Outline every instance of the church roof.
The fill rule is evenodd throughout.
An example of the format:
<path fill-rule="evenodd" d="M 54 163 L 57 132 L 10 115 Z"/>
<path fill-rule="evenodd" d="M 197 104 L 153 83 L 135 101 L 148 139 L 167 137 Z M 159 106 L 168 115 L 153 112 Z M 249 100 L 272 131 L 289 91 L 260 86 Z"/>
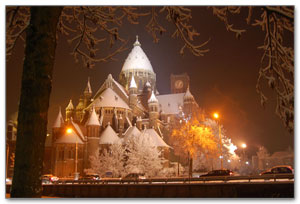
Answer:
<path fill-rule="evenodd" d="M 88 78 L 87 86 L 86 87 L 84 91 L 86 93 L 92 93 L 92 91 L 90 83 L 90 79 Z"/>
<path fill-rule="evenodd" d="M 154 102 L 158 102 L 158 101 L 154 93 L 154 92 L 153 90 L 150 98 L 149 97 L 148 103 Z"/>
<path fill-rule="evenodd" d="M 128 99 L 128 93 L 124 87 L 115 80 L 113 78 L 111 74 L 109 74 L 107 78 L 100 88 L 98 90 L 93 98 L 95 99 L 99 97 L 102 92 L 106 89 L 109 88 L 113 89 L 116 93 L 120 94 L 120 95 L 124 100 Z"/>
<path fill-rule="evenodd" d="M 102 92 L 99 97 L 92 102 L 89 106 L 93 105 L 96 107 L 115 107 L 127 109 L 130 109 L 128 105 L 115 91 L 110 88 L 108 88 Z"/>
<path fill-rule="evenodd" d="M 165 114 L 177 114 L 181 111 L 180 107 L 183 107 L 183 100 L 185 93 L 178 93 L 176 94 L 172 94 L 160 95 L 156 96 L 160 105 L 160 110 Z"/>
<path fill-rule="evenodd" d="M 132 77 L 130 84 L 130 88 L 137 88 L 137 87 L 133 74 Z"/>
<path fill-rule="evenodd" d="M 75 132 L 74 130 L 70 133 L 65 132 L 62 136 L 55 141 L 55 143 L 60 144 L 76 144 L 76 143 L 80 144 L 84 144 L 81 138 L 76 131 Z"/>
<path fill-rule="evenodd" d="M 66 110 L 73 110 L 74 108 L 72 101 L 71 99 L 67 107 L 66 106 Z"/>
<path fill-rule="evenodd" d="M 118 137 L 116 132 L 114 131 L 110 125 L 109 123 L 108 125 L 102 133 L 99 140 L 99 144 L 120 144 L 121 142 L 120 138 Z"/>
<path fill-rule="evenodd" d="M 71 121 L 70 121 L 73 126 L 75 130 L 82 140 L 84 140 L 85 137 L 80 126 L 71 119 Z"/>
<path fill-rule="evenodd" d="M 194 97 L 191 93 L 189 89 L 189 87 L 188 85 L 186 92 L 184 96 L 184 99 L 194 99 Z"/>
<path fill-rule="evenodd" d="M 153 69 L 151 64 L 148 58 L 141 47 L 141 45 L 139 41 L 138 40 L 138 35 L 135 42 L 133 45 L 134 46 L 133 48 L 126 59 L 124 64 L 122 68 L 122 72 L 123 71 L 134 69 L 138 69 L 153 72 Z"/>
<path fill-rule="evenodd" d="M 53 128 L 59 128 L 63 126 L 64 122 L 64 120 L 61 112 L 61 108 L 59 108 L 59 112 L 57 117 L 53 125 Z"/>
<path fill-rule="evenodd" d="M 143 130 L 142 135 L 143 136 L 147 137 L 147 136 L 151 137 L 151 138 L 153 141 L 155 145 L 155 146 L 160 147 L 169 147 L 167 148 L 171 147 L 164 142 L 164 141 L 158 134 L 155 130 L 151 128 L 152 129 L 147 129 Z"/>
<path fill-rule="evenodd" d="M 140 130 L 134 125 L 135 126 L 129 127 L 125 133 L 125 135 L 123 139 L 125 141 L 132 136 L 137 136 L 141 134 Z"/>
<path fill-rule="evenodd" d="M 100 126 L 100 125 L 97 114 L 96 113 L 94 108 L 92 108 L 92 113 L 91 111 L 90 116 L 87 122 L 86 121 L 86 126 Z"/>

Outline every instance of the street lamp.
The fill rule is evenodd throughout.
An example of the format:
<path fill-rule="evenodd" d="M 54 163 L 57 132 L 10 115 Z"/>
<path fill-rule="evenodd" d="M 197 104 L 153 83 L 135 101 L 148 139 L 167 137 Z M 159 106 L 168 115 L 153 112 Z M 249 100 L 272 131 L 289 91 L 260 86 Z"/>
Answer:
<path fill-rule="evenodd" d="M 218 130 L 219 128 L 218 132 L 219 136 L 220 150 L 220 155 L 221 169 L 223 169 L 223 162 L 222 147 L 222 141 L 221 128 L 220 121 L 220 117 L 218 113 L 214 113 L 213 116 L 214 118 L 218 120 Z"/>
<path fill-rule="evenodd" d="M 245 156 L 246 158 L 245 151 L 246 147 L 247 149 L 247 145 L 244 143 L 243 142 L 241 146 L 243 150 L 243 155 L 244 159 L 246 159 Z"/>
<path fill-rule="evenodd" d="M 78 144 L 76 135 L 75 134 L 76 139 L 75 146 L 75 171 L 74 180 L 78 180 L 79 174 L 77 171 L 78 167 Z M 73 130 L 72 128 L 67 128 L 66 132 L 68 133 L 66 134 L 70 134 L 74 131 Z"/>

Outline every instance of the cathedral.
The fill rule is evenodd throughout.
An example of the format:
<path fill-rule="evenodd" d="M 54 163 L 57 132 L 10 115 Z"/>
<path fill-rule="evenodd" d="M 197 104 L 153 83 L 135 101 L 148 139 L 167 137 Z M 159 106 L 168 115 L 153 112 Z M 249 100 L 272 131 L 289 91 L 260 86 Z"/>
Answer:
<path fill-rule="evenodd" d="M 160 95 L 156 86 L 156 75 L 148 57 L 144 52 L 137 36 L 132 49 L 125 61 L 121 70 L 118 80 L 114 79 L 110 73 L 100 88 L 94 92 L 91 88 L 90 80 L 87 78 L 87 83 L 85 88 L 77 103 L 71 99 L 65 109 L 65 119 L 60 108 L 56 119 L 52 127 L 52 132 L 51 151 L 49 160 L 51 160 L 51 173 L 57 176 L 62 177 L 72 176 L 77 171 L 81 176 L 84 172 L 84 169 L 89 168 L 89 157 L 94 154 L 100 149 L 113 144 L 123 144 L 131 134 L 151 136 L 157 147 L 163 149 L 165 158 L 170 159 L 170 151 L 172 148 L 172 142 L 169 136 L 173 128 L 177 125 L 182 122 L 183 118 L 189 117 L 200 109 L 189 89 L 189 77 L 187 74 L 171 75 L 170 79 L 171 83 L 171 94 Z"/>

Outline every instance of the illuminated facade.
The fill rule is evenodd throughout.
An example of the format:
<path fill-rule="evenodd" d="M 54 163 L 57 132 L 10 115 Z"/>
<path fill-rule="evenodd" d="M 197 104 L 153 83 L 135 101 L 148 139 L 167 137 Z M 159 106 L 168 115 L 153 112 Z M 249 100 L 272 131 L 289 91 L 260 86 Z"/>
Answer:
<path fill-rule="evenodd" d="M 146 133 L 157 141 L 157 147 L 168 150 L 171 144 L 168 137 L 173 127 L 179 122 L 181 117 L 186 117 L 194 113 L 199 109 L 197 104 L 189 89 L 189 78 L 186 74 L 180 75 L 172 75 L 171 80 L 172 94 L 159 95 L 156 86 L 156 75 L 152 66 L 148 58 L 141 47 L 141 44 L 137 38 L 130 53 L 125 61 L 119 76 L 119 82 L 110 74 L 99 89 L 93 94 L 89 78 L 86 87 L 79 100 L 76 107 L 71 99 L 65 110 L 65 119 L 63 117 L 60 109 L 52 130 L 53 135 L 52 144 L 52 173 L 61 177 L 70 176 L 74 175 L 75 169 L 82 174 L 84 169 L 89 167 L 89 157 L 95 154 L 98 149 L 104 148 L 112 144 L 121 144 L 128 135 L 132 133 L 133 128 L 138 130 L 142 134 Z M 73 128 L 72 134 L 67 132 L 67 128 Z"/>

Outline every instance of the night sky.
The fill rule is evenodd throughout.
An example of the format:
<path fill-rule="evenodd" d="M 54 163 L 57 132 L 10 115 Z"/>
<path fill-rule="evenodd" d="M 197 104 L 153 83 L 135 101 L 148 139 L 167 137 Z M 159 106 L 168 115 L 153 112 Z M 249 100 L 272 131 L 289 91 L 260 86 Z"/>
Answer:
<path fill-rule="evenodd" d="M 187 73 L 190 77 L 190 89 L 200 107 L 204 108 L 207 114 L 212 114 L 215 110 L 221 114 L 221 121 L 227 131 L 226 135 L 239 147 L 243 141 L 248 145 L 249 153 L 255 153 L 258 146 L 263 145 L 271 152 L 284 150 L 289 147 L 294 145 L 294 136 L 285 129 L 281 121 L 275 113 L 274 93 L 266 87 L 267 95 L 270 99 L 265 109 L 260 104 L 260 98 L 255 89 L 262 52 L 256 48 L 263 44 L 264 34 L 259 27 L 248 26 L 245 20 L 247 11 L 232 19 L 237 27 L 241 26 L 247 30 L 240 39 L 236 38 L 234 33 L 227 32 L 224 24 L 217 17 L 212 15 L 212 10 L 205 7 L 192 7 L 193 18 L 191 23 L 200 35 L 197 39 L 198 44 L 210 39 L 206 48 L 211 50 L 202 57 L 195 57 L 187 49 L 182 57 L 179 52 L 183 42 L 170 37 L 174 29 L 173 25 L 167 22 L 164 17 L 158 18 L 168 31 L 160 37 L 159 43 L 154 43 L 150 34 L 144 28 L 150 16 L 142 18 L 139 25 L 132 25 L 125 21 L 120 31 L 121 36 L 129 40 L 126 51 L 116 56 L 117 61 L 97 64 L 94 69 L 87 69 L 80 63 L 76 64 L 70 53 L 74 45 L 69 45 L 65 36 L 60 35 L 57 46 L 49 113 L 48 132 L 51 132 L 51 128 L 58 113 L 59 106 L 62 106 L 63 114 L 65 116 L 64 110 L 71 98 L 76 107 L 78 100 L 86 85 L 89 76 L 94 95 L 111 72 L 114 79 L 118 80 L 122 66 L 131 49 L 137 35 L 144 51 L 148 57 L 156 74 L 158 91 L 162 94 L 170 93 L 170 73 L 176 74 Z M 17 110 L 20 95 L 22 68 L 24 53 L 22 41 L 18 41 L 14 55 L 6 65 L 6 116 L 8 120 Z M 103 47 L 105 53 L 111 51 L 108 47 Z"/>

